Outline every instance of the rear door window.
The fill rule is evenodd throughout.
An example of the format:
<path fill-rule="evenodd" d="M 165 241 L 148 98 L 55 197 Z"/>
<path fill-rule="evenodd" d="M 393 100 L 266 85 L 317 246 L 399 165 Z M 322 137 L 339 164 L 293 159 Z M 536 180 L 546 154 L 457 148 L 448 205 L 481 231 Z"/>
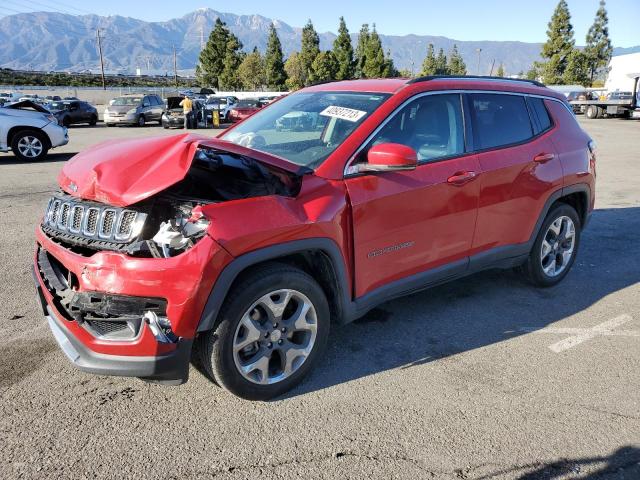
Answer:
<path fill-rule="evenodd" d="M 522 95 L 477 93 L 479 94 L 470 94 L 471 111 L 473 122 L 474 142 L 475 148 L 480 150 L 520 143 L 527 140 L 533 136 L 533 130 L 525 99 Z"/>

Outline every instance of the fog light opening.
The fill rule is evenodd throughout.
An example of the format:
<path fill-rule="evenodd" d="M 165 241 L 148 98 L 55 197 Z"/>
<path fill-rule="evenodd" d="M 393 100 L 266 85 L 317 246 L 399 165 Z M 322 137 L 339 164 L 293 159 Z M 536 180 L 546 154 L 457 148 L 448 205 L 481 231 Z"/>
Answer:
<path fill-rule="evenodd" d="M 158 316 L 155 312 L 147 311 L 143 317 L 144 322 L 147 324 L 157 341 L 161 343 L 175 343 L 178 341 L 178 337 L 172 332 L 171 324 L 168 318 L 163 316 Z"/>

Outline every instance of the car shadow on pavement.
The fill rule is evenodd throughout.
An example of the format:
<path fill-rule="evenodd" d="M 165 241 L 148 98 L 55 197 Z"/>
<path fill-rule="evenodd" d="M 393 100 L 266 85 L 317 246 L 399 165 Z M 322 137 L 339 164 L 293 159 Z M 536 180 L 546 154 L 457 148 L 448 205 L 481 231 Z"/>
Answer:
<path fill-rule="evenodd" d="M 75 155 L 79 152 L 66 152 L 64 153 L 49 153 L 43 160 L 33 161 L 24 161 L 19 159 L 12 154 L 10 154 L 7 156 L 0 156 L 0 165 L 28 165 L 42 163 L 40 164 L 47 163 L 65 162 Z"/>
<path fill-rule="evenodd" d="M 572 270 L 558 286 L 545 289 L 534 288 L 513 270 L 491 270 L 388 302 L 350 325 L 333 327 L 326 354 L 306 381 L 280 399 L 300 395 L 392 369 L 406 369 L 526 334 L 526 330 L 542 328 L 586 309 L 608 295 L 640 282 L 640 250 L 638 240 L 640 229 L 640 207 L 628 208 L 604 209 L 595 211 L 582 237 L 578 255 Z M 611 317 L 631 312 L 611 311 Z"/>
<path fill-rule="evenodd" d="M 579 478 L 583 480 L 628 479 L 640 479 L 640 449 L 632 446 L 626 446 L 618 449 L 610 455 L 602 456 L 585 457 L 574 459 L 562 459 L 558 461 L 539 465 L 530 465 L 517 467 L 506 471 L 494 472 L 487 476 L 480 477 L 476 480 L 482 480 L 492 478 L 496 476 L 507 476 L 523 480 L 537 480 L 541 479 L 550 480 L 569 478 Z M 585 470 L 589 470 L 587 474 L 583 474 Z M 524 469 L 528 473 L 521 473 Z"/>

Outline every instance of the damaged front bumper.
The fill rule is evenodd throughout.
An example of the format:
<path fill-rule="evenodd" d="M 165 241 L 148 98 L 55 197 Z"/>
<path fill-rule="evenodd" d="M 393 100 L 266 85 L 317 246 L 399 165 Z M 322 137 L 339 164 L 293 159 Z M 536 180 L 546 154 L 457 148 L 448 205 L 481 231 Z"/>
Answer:
<path fill-rule="evenodd" d="M 179 384 L 187 381 L 191 348 L 201 314 L 218 272 L 222 270 L 231 257 L 209 237 L 205 237 L 189 251 L 175 257 L 158 259 L 129 257 L 121 253 L 101 251 L 89 256 L 77 254 L 56 243 L 38 227 L 33 273 L 42 310 L 57 341 L 69 359 L 81 370 L 102 375 L 132 376 L 169 384 Z"/>

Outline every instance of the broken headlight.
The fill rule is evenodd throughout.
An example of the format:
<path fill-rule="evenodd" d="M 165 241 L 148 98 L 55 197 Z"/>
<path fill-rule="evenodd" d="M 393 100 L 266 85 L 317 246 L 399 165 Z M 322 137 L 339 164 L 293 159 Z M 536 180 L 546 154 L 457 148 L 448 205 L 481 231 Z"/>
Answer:
<path fill-rule="evenodd" d="M 178 254 L 192 247 L 198 240 L 204 236 L 209 225 L 209 220 L 203 215 L 200 207 L 196 206 L 191 211 L 179 209 L 175 217 L 161 223 L 158 231 L 152 239 L 153 244 L 158 248 L 160 255 L 153 255 L 167 258 Z"/>

